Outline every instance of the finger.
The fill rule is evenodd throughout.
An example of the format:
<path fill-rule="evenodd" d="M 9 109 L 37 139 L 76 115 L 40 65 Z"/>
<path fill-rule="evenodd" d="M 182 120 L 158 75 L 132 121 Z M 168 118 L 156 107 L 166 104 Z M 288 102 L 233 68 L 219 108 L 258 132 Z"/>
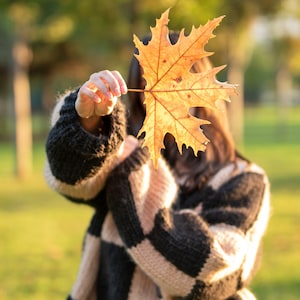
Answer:
<path fill-rule="evenodd" d="M 87 84 L 87 85 L 84 85 L 80 88 L 79 93 L 79 97 L 84 100 L 89 100 L 93 101 L 97 103 L 99 103 L 101 102 L 101 98 L 95 92 L 98 90 L 88 83 Z"/>
<path fill-rule="evenodd" d="M 79 91 L 78 96 L 75 103 L 75 107 L 77 112 L 80 117 L 85 118 L 89 117 L 93 114 L 93 110 L 94 104 L 93 105 L 94 98 L 96 95 L 86 87 L 84 86 L 82 86 Z"/>
<path fill-rule="evenodd" d="M 94 73 L 96 74 L 92 74 L 88 83 L 88 88 L 93 92 L 99 96 L 101 98 L 105 98 L 110 99 L 112 98 L 112 94 L 110 90 L 110 88 L 106 82 L 106 80 L 99 77 L 101 75 L 98 73 Z"/>
<path fill-rule="evenodd" d="M 114 71 L 110 71 L 106 70 L 99 73 L 100 78 L 107 86 L 112 95 L 115 96 L 119 97 L 121 94 L 121 90 L 120 85 L 118 79 L 115 74 Z"/>
<path fill-rule="evenodd" d="M 120 90 L 122 94 L 126 94 L 127 92 L 127 87 L 126 83 L 121 74 L 117 71 L 112 71 L 113 76 L 115 77 L 118 82 L 120 89 Z"/>
<path fill-rule="evenodd" d="M 95 110 L 94 110 L 96 115 L 101 116 L 111 114 L 117 102 L 117 97 L 115 96 L 110 100 L 106 98 L 102 100 L 101 104 L 96 104 L 95 106 Z"/>

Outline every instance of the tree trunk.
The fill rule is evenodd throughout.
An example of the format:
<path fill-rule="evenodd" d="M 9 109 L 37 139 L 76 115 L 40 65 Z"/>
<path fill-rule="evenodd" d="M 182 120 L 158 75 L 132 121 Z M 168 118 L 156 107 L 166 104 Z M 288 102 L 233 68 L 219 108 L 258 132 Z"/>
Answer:
<path fill-rule="evenodd" d="M 42 77 L 41 87 L 42 85 L 42 103 L 43 113 L 49 115 L 51 112 L 55 103 L 54 101 L 56 97 L 54 92 L 53 85 L 53 79 L 51 74 L 45 74 L 43 79 Z"/>
<path fill-rule="evenodd" d="M 23 179 L 29 176 L 32 170 L 32 134 L 31 115 L 30 92 L 30 85 L 29 81 L 28 68 L 31 61 L 31 52 L 26 42 L 20 37 L 17 36 L 12 48 L 13 62 L 13 88 L 14 98 L 15 120 L 15 126 L 16 174 L 18 178 Z"/>
<path fill-rule="evenodd" d="M 278 115 L 278 127 L 276 131 L 281 138 L 285 137 L 286 132 L 286 128 L 288 109 L 289 105 L 291 101 L 292 83 L 292 77 L 290 71 L 288 70 L 287 63 L 285 62 L 280 64 L 276 76 L 276 99 Z"/>
<path fill-rule="evenodd" d="M 228 41 L 228 79 L 229 83 L 236 84 L 238 85 L 237 91 L 237 95 L 231 97 L 232 101 L 228 106 L 228 113 L 230 126 L 233 137 L 235 141 L 238 146 L 243 146 L 244 140 L 244 79 L 246 66 L 248 65 L 253 49 L 253 43 L 251 43 L 251 37 L 250 32 L 251 26 L 251 22 L 242 26 L 241 26 L 235 30 L 230 30 L 227 35 Z"/>
<path fill-rule="evenodd" d="M 227 104 L 228 112 L 228 116 L 231 130 L 233 137 L 235 141 L 238 146 L 243 146 L 244 138 L 244 71 L 239 65 L 235 64 L 231 64 L 228 70 L 228 79 L 229 83 L 238 84 L 237 91 L 236 95 L 231 96 L 231 103 Z"/>

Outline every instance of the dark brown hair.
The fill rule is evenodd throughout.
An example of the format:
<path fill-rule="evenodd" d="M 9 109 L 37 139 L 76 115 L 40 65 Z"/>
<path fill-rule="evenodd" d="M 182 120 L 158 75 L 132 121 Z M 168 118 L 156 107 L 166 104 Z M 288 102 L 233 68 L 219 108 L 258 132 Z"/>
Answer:
<path fill-rule="evenodd" d="M 204 152 L 200 151 L 195 155 L 191 148 L 183 147 L 181 155 L 179 152 L 176 143 L 172 135 L 167 134 L 164 141 L 165 147 L 162 153 L 170 165 L 182 189 L 186 191 L 190 191 L 202 187 L 212 175 L 225 165 L 236 160 L 237 156 L 234 143 L 229 128 L 227 118 L 225 104 L 221 110 L 217 109 L 210 109 L 206 107 L 192 108 L 191 113 L 195 116 L 208 121 L 212 124 L 204 125 L 201 128 L 206 136 L 210 140 Z M 136 136 L 143 123 L 145 116 L 145 108 L 143 102 L 143 93 L 131 93 L 128 93 L 127 103 L 129 108 L 128 123 L 128 133 Z M 128 88 L 135 89 L 143 89 L 146 84 L 142 76 L 142 70 L 135 56 L 131 61 L 128 80 Z M 192 66 L 192 72 L 202 72 L 212 67 L 208 58 L 204 58 Z M 170 33 L 170 40 L 174 45 L 178 39 L 178 33 Z M 150 41 L 150 36 L 143 40 L 145 45 Z"/>

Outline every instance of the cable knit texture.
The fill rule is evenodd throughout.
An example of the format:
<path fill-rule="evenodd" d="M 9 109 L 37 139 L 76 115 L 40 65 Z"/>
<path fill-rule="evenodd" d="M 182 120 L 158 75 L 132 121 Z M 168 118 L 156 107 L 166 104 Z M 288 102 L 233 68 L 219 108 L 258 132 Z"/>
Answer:
<path fill-rule="evenodd" d="M 262 169 L 255 165 L 241 160 L 234 164 L 227 165 L 217 173 L 204 188 L 183 197 L 171 171 L 166 162 L 161 158 L 158 163 L 158 167 L 154 168 L 146 149 L 137 148 L 123 163 L 117 164 L 117 152 L 125 137 L 126 127 L 123 104 L 119 103 L 111 115 L 104 118 L 104 130 L 100 131 L 98 136 L 90 134 L 81 128 L 74 106 L 77 94 L 73 92 L 58 103 L 54 112 L 52 128 L 47 141 L 47 161 L 44 176 L 51 187 L 72 201 L 94 206 L 95 212 L 85 237 L 82 257 L 77 279 L 68 297 L 69 300 L 99 299 L 110 300 L 156 300 L 160 299 L 211 300 L 254 300 L 254 296 L 247 287 L 257 267 L 258 256 L 262 237 L 266 228 L 269 215 L 269 182 Z"/>

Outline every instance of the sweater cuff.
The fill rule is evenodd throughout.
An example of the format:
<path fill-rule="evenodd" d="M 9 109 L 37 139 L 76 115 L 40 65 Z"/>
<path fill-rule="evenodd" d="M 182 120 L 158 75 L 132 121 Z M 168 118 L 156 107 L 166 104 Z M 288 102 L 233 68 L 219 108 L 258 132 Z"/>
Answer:
<path fill-rule="evenodd" d="M 75 108 L 75 102 L 79 90 L 71 93 L 63 100 L 64 102 L 59 112 L 59 118 L 50 131 L 46 145 L 48 159 L 52 173 L 58 179 L 69 184 L 74 184 L 83 179 L 94 175 L 103 164 L 105 160 L 114 155 L 119 148 L 126 135 L 126 125 L 124 107 L 122 103 L 118 102 L 111 115 L 102 117 L 103 122 L 103 126 L 98 136 L 92 134 L 87 131 L 81 126 L 79 118 Z"/>

